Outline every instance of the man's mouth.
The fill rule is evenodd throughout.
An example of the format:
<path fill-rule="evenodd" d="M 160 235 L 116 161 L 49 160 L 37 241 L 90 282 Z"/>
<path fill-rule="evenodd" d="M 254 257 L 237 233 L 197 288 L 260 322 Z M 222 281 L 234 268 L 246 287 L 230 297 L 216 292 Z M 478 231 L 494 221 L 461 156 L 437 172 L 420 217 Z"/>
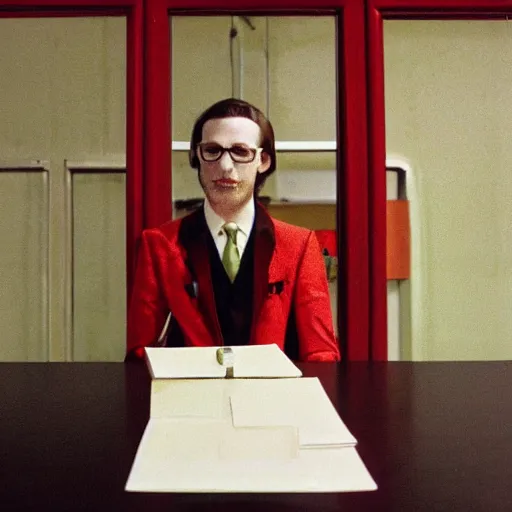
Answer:
<path fill-rule="evenodd" d="M 220 179 L 214 180 L 215 185 L 222 187 L 230 188 L 234 188 L 238 185 L 238 181 L 232 179 L 226 178 L 222 178 Z"/>

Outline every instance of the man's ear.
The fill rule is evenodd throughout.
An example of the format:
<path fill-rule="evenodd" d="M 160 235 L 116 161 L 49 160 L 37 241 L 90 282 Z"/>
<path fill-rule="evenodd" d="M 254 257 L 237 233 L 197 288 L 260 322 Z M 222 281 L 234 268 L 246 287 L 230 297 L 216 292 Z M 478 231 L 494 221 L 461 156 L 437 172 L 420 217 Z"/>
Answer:
<path fill-rule="evenodd" d="M 263 173 L 267 171 L 270 167 L 271 163 L 271 158 L 269 154 L 265 152 L 261 152 L 261 160 L 260 164 L 257 169 L 258 173 Z"/>

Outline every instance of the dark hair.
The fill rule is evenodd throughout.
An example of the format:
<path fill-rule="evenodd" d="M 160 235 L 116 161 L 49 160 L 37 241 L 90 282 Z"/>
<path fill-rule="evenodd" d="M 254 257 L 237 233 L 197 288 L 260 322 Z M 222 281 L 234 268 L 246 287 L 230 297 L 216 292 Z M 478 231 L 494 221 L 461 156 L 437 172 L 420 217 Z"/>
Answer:
<path fill-rule="evenodd" d="M 255 192 L 258 192 L 262 187 L 265 181 L 276 169 L 276 157 L 274 133 L 271 123 L 259 109 L 245 101 L 234 98 L 228 98 L 215 103 L 202 113 L 196 121 L 192 131 L 189 155 L 189 161 L 192 168 L 199 169 L 200 163 L 196 152 L 197 144 L 202 140 L 202 132 L 204 124 L 209 120 L 231 117 L 244 117 L 253 121 L 260 127 L 261 135 L 261 146 L 266 153 L 270 156 L 271 160 L 269 169 L 263 173 L 257 173 L 255 184 Z"/>

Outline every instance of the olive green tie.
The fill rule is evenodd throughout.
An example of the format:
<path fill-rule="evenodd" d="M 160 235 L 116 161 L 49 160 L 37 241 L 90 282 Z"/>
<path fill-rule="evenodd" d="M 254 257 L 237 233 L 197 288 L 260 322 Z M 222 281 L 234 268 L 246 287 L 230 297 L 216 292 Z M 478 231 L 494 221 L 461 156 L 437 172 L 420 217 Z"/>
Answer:
<path fill-rule="evenodd" d="M 223 228 L 227 236 L 227 242 L 223 253 L 222 262 L 228 276 L 233 283 L 235 279 L 240 266 L 240 257 L 237 245 L 236 244 L 236 238 L 238 230 L 238 226 L 234 223 L 230 222 L 225 224 Z"/>

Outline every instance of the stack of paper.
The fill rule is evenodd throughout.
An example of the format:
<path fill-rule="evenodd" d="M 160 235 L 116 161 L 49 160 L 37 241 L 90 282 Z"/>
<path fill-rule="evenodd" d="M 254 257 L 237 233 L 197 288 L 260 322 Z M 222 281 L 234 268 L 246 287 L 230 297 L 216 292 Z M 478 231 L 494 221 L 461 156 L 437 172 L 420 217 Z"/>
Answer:
<path fill-rule="evenodd" d="M 187 347 L 183 348 L 146 348 L 146 357 L 149 369 L 154 379 L 175 379 L 224 378 L 227 370 L 217 362 L 216 354 L 218 347 Z M 282 351 L 274 344 L 269 345 L 245 346 L 231 347 L 235 358 L 234 378 L 264 378 L 299 377 L 303 374 Z"/>
<path fill-rule="evenodd" d="M 215 349 L 148 349 L 148 363 L 153 376 L 150 418 L 139 447 L 126 487 L 127 491 L 160 492 L 332 492 L 372 490 L 377 487 L 355 450 L 356 440 L 342 421 L 316 378 L 281 378 L 301 375 L 295 365 L 275 346 L 233 347 L 235 376 L 244 378 L 215 378 Z M 219 377 L 223 377 L 226 368 L 222 368 Z M 182 368 L 183 360 L 189 365 Z"/>

